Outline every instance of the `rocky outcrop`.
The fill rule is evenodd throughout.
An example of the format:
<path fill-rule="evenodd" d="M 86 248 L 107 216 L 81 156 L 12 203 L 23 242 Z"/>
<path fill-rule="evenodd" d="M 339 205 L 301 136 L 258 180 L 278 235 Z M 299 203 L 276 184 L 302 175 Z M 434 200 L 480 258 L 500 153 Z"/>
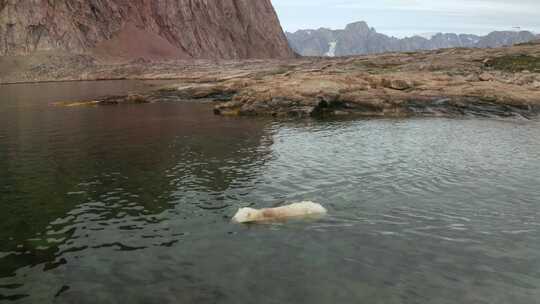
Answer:
<path fill-rule="evenodd" d="M 435 116 L 516 117 L 522 119 L 537 117 L 540 112 L 540 45 L 530 44 L 511 48 L 487 49 L 452 49 L 441 51 L 377 55 L 331 59 L 320 59 L 301 66 L 291 67 L 288 71 L 268 76 L 256 81 L 240 80 L 220 82 L 218 91 L 234 92 L 229 100 L 216 105 L 215 112 L 220 115 L 246 115 L 288 117 L 310 117 L 351 115 L 388 117 Z M 190 88 L 190 97 L 199 91 L 196 86 Z M 179 92 L 186 91 L 180 86 Z M 206 93 L 212 89 L 205 87 Z"/>
<path fill-rule="evenodd" d="M 0 0 L 0 55 L 25 55 L 40 51 L 61 51 L 117 57 L 140 58 L 211 58 L 234 59 L 257 58 L 285 58 L 293 56 L 270 0 L 221 0 L 217 1 L 201 0 L 68 0 L 62 1 L 40 0 Z"/>
<path fill-rule="evenodd" d="M 316 30 L 300 30 L 294 33 L 287 33 L 287 37 L 293 49 L 298 53 L 305 56 L 342 56 L 372 54 L 391 52 L 406 52 L 422 50 L 430 50 L 459 47 L 467 47 L 490 48 L 513 45 L 534 40 L 539 37 L 527 31 L 509 31 L 493 32 L 486 36 L 480 36 L 464 34 L 438 33 L 428 38 L 416 36 L 400 39 L 381 34 L 364 22 L 358 22 L 347 25 L 344 30 L 332 30 L 323 28 Z"/>
<path fill-rule="evenodd" d="M 95 101 L 70 103 L 61 105 L 109 105 L 146 102 L 177 101 L 200 101 L 215 102 L 215 113 L 219 115 L 294 117 L 357 116 L 398 117 L 417 116 L 447 116 L 514 117 L 525 119 L 536 117 L 540 112 L 540 44 L 528 43 L 508 48 L 478 49 L 450 49 L 412 53 L 395 53 L 339 58 L 308 57 L 284 61 L 244 61 L 218 65 L 214 64 L 184 66 L 175 71 L 157 65 L 139 66 L 138 76 L 156 78 L 159 74 L 164 78 L 178 77 L 177 84 L 151 92 L 143 96 L 118 96 L 101 98 Z M 116 71 L 132 70 L 135 65 L 115 67 L 101 67 L 109 75 L 117 75 Z"/>

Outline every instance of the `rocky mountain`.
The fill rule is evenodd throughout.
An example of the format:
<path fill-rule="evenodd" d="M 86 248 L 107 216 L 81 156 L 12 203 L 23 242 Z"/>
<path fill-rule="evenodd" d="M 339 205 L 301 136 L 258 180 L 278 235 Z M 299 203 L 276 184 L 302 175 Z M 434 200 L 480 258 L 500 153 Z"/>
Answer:
<path fill-rule="evenodd" d="M 529 31 L 507 31 L 493 32 L 486 36 L 480 36 L 465 34 L 439 33 L 427 38 L 419 36 L 415 36 L 401 39 L 381 34 L 364 22 L 357 22 L 348 25 L 342 30 L 332 30 L 324 28 L 316 30 L 300 30 L 294 33 L 287 33 L 287 37 L 292 48 L 298 53 L 305 56 L 340 56 L 370 54 L 390 52 L 401 52 L 458 47 L 469 47 L 492 48 L 526 42 L 540 38 Z"/>
<path fill-rule="evenodd" d="M 233 59 L 256 58 L 281 58 L 293 56 L 270 0 L 100 0 L 0 0 L 0 55 L 25 55 L 40 51 L 64 51 L 72 53 L 87 53 L 105 56 L 141 58 L 214 58 Z"/>

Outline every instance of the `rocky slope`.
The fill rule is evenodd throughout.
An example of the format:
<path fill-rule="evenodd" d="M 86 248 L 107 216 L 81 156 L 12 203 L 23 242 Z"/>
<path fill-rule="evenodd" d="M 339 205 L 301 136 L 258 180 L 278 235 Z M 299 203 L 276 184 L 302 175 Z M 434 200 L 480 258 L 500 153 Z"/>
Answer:
<path fill-rule="evenodd" d="M 390 52 L 405 52 L 423 50 L 432 50 L 444 48 L 463 47 L 477 47 L 482 48 L 506 46 L 530 41 L 540 38 L 531 33 L 526 31 L 515 32 L 511 31 L 493 32 L 484 37 L 480 36 L 464 34 L 440 33 L 436 34 L 429 39 L 418 36 L 400 39 L 378 33 L 365 22 L 350 23 L 344 30 L 331 30 L 323 28 L 316 30 L 301 30 L 294 33 L 287 33 L 288 39 L 293 49 L 298 53 L 305 56 L 341 56 L 371 54 Z"/>
<path fill-rule="evenodd" d="M 62 51 L 98 55 L 104 57 L 148 58 L 218 58 L 233 59 L 256 58 L 285 58 L 293 56 L 270 0 L 159 0 L 65 0 L 61 1 L 41 0 L 0 0 L 0 55 L 26 55 L 41 51 Z"/>

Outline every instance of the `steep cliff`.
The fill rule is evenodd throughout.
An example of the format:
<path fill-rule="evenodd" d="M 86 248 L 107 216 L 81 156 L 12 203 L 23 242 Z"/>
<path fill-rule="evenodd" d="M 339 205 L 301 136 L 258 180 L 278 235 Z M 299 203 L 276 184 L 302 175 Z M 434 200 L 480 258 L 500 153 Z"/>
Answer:
<path fill-rule="evenodd" d="M 215 58 L 232 59 L 255 58 L 284 58 L 293 56 L 270 0 L 95 0 L 0 0 L 0 55 L 24 55 L 39 51 L 59 50 L 74 53 L 91 53 L 108 56 L 155 58 Z"/>

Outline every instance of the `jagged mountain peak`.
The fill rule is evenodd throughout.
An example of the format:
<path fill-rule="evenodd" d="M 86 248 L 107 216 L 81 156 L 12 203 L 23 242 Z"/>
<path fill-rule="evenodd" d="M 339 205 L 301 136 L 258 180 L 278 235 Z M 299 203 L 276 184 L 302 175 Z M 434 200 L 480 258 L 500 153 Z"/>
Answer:
<path fill-rule="evenodd" d="M 347 25 L 344 29 L 331 31 L 307 30 L 311 35 L 301 35 L 302 31 L 287 34 L 289 42 L 296 52 L 305 56 L 328 56 L 332 55 L 339 56 L 357 55 L 390 52 L 397 52 L 438 49 L 456 47 L 497 47 L 516 44 L 538 39 L 537 35 L 527 31 L 496 31 L 484 36 L 480 36 L 469 34 L 443 33 L 434 33 L 426 37 L 417 35 L 400 39 L 379 33 L 365 22 L 361 21 Z"/>
<path fill-rule="evenodd" d="M 368 22 L 362 21 L 358 21 L 360 22 L 356 22 L 348 24 L 345 28 L 345 31 L 366 32 L 368 32 L 372 30 L 367 23 Z"/>

